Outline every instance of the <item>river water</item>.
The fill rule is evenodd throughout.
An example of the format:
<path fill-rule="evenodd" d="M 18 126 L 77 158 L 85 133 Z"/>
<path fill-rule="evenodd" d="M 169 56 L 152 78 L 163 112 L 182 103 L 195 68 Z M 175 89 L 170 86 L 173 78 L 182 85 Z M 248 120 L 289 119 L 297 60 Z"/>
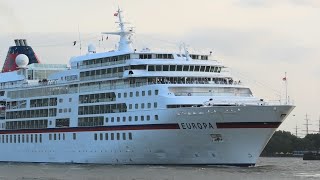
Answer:
<path fill-rule="evenodd" d="M 234 179 L 238 180 L 245 179 L 259 180 L 280 179 L 320 179 L 320 161 L 303 161 L 302 158 L 260 158 L 256 166 L 247 168 L 239 167 L 225 167 L 203 166 L 159 166 L 125 165 L 107 165 L 73 164 L 62 164 L 16 163 L 0 163 L 0 180 L 73 180 L 154 180 L 210 180 L 214 179 L 221 180 L 225 179 L 227 180 Z"/>

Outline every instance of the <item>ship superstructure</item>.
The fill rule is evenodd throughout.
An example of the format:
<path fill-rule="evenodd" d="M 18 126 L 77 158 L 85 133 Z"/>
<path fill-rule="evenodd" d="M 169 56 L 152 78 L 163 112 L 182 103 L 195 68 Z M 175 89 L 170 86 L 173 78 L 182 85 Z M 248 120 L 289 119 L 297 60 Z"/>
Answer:
<path fill-rule="evenodd" d="M 249 88 L 231 76 L 221 62 L 212 59 L 211 55 L 191 54 L 186 50 L 182 53 L 168 53 L 154 52 L 149 49 L 138 51 L 132 48 L 131 38 L 133 31 L 126 28 L 119 8 L 116 14 L 119 21 L 120 31 L 107 33 L 120 36 L 118 50 L 98 53 L 91 44 L 86 55 L 75 57 L 70 60 L 70 68 L 64 65 L 29 64 L 28 56 L 18 55 L 16 61 L 19 70 L 0 74 L 0 161 L 31 162 L 64 162 L 120 164 L 204 164 L 249 166 L 255 164 L 262 150 L 276 129 L 295 107 L 291 105 L 272 105 L 254 96 Z"/>

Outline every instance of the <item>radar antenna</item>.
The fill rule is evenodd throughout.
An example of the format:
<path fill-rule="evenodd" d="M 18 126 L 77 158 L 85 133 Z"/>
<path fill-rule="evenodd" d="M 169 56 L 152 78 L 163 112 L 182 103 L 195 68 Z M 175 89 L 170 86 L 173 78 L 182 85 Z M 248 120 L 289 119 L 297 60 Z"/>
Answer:
<path fill-rule="evenodd" d="M 121 11 L 119 7 L 116 13 L 114 13 L 114 16 L 118 17 L 118 22 L 115 22 L 119 24 L 119 31 L 117 32 L 102 32 L 102 34 L 117 35 L 121 36 L 120 37 L 118 48 L 119 51 L 133 51 L 132 44 L 131 36 L 132 38 L 134 31 L 133 33 L 133 28 L 132 28 L 128 30 L 126 29 L 125 24 L 127 24 L 128 23 L 123 21 L 122 10 Z"/>

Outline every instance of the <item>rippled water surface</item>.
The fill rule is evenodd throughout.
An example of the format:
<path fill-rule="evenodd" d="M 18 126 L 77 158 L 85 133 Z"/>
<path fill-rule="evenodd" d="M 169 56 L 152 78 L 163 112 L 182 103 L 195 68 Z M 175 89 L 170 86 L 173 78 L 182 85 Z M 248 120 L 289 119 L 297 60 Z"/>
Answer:
<path fill-rule="evenodd" d="M 0 163 L 0 180 L 4 179 L 33 180 L 67 180 L 71 179 L 82 180 L 98 180 L 102 179 L 119 180 L 150 180 L 154 179 L 159 180 L 186 180 L 190 179 L 194 180 L 231 179 L 252 179 L 256 180 L 267 179 L 320 179 L 320 161 L 303 161 L 302 158 L 260 158 L 258 164 L 254 167 L 245 168 L 241 167 L 225 167 L 203 166 L 148 166 L 124 165 L 120 166 L 108 165 L 56 164 L 19 163 Z"/>

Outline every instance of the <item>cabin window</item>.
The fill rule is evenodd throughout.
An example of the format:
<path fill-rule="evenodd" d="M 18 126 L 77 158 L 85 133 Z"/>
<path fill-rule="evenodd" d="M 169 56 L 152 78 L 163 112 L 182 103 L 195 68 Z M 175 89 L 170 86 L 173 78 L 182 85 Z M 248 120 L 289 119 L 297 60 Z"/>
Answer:
<path fill-rule="evenodd" d="M 117 133 L 117 140 L 120 140 L 120 133 Z"/>
<path fill-rule="evenodd" d="M 189 71 L 194 71 L 194 66 L 190 66 Z"/>
<path fill-rule="evenodd" d="M 148 71 L 155 71 L 155 69 L 154 65 L 148 65 Z"/>
<path fill-rule="evenodd" d="M 156 71 L 162 71 L 162 65 L 156 65 Z"/>
<path fill-rule="evenodd" d="M 175 71 L 182 71 L 182 65 L 177 65 L 177 70 Z"/>
<path fill-rule="evenodd" d="M 175 71 L 176 67 L 176 65 L 170 65 L 170 71 Z"/>

